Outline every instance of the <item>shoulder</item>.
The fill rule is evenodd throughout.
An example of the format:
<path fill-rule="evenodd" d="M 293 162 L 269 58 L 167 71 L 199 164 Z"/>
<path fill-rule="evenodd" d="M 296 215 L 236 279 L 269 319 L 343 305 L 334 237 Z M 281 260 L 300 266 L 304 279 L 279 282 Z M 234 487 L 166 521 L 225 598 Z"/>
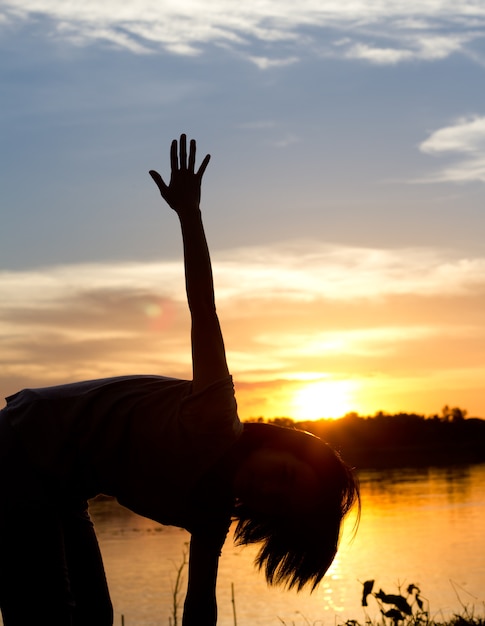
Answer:
<path fill-rule="evenodd" d="M 231 375 L 215 382 L 197 393 L 186 396 L 182 401 L 179 415 L 181 422 L 187 430 L 198 436 L 218 433 L 221 437 L 225 436 L 238 437 L 242 434 L 243 426 L 238 417 L 233 381 Z"/>

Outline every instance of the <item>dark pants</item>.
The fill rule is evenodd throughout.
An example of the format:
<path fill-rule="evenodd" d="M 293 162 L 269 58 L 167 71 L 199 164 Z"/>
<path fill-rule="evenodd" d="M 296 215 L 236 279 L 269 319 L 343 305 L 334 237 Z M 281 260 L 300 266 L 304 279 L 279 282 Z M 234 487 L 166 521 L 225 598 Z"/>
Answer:
<path fill-rule="evenodd" d="M 87 510 L 87 501 L 70 501 L 54 496 L 43 486 L 45 481 L 28 464 L 7 420 L 4 411 L 0 411 L 0 606 L 5 626 L 33 626 L 38 623 L 53 626 L 112 626 L 113 613 L 100 552 L 94 529 Z"/>

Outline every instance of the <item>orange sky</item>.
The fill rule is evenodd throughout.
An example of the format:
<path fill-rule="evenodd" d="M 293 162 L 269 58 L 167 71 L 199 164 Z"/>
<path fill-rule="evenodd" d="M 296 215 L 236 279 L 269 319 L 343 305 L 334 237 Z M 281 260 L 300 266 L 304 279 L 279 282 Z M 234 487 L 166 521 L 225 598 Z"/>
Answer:
<path fill-rule="evenodd" d="M 329 246 L 309 240 L 288 242 L 259 248 L 235 249 L 213 255 L 217 299 L 230 367 L 235 380 L 241 418 L 287 416 L 299 419 L 340 416 L 352 410 L 366 415 L 382 410 L 389 412 L 410 411 L 426 414 L 439 413 L 444 403 L 468 409 L 469 415 L 485 417 L 485 331 L 483 326 L 485 305 L 485 259 L 476 258 L 451 258 L 434 249 L 372 249 Z M 84 379 L 130 373 L 148 373 L 190 377 L 189 321 L 185 299 L 181 259 L 164 262 L 59 266 L 33 271 L 4 272 L 0 277 L 1 292 L 5 294 L 0 313 L 0 339 L 2 343 L 0 393 L 4 396 L 26 386 L 39 386 Z"/>

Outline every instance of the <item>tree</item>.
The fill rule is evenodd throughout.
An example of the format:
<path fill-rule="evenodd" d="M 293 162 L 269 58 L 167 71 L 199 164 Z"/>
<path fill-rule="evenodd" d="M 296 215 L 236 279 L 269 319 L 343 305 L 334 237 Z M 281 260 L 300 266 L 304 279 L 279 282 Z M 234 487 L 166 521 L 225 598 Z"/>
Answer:
<path fill-rule="evenodd" d="M 445 421 L 450 422 L 450 421 L 454 423 L 461 422 L 465 419 L 467 414 L 467 410 L 456 407 L 451 408 L 447 405 L 445 405 L 442 410 L 442 419 Z"/>

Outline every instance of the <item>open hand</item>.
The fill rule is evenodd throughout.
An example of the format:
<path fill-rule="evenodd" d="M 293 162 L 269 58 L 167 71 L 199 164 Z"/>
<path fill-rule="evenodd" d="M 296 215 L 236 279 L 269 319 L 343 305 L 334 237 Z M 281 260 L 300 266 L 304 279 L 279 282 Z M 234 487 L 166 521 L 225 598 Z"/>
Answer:
<path fill-rule="evenodd" d="M 199 209 L 202 177 L 209 162 L 210 154 L 206 155 L 197 171 L 195 171 L 196 147 L 196 141 L 191 139 L 187 160 L 187 141 L 186 134 L 181 134 L 179 142 L 180 151 L 178 151 L 177 139 L 172 141 L 170 152 L 171 172 L 170 183 L 166 184 L 159 173 L 153 170 L 149 172 L 164 199 L 173 210 L 180 216 L 189 214 Z"/>

